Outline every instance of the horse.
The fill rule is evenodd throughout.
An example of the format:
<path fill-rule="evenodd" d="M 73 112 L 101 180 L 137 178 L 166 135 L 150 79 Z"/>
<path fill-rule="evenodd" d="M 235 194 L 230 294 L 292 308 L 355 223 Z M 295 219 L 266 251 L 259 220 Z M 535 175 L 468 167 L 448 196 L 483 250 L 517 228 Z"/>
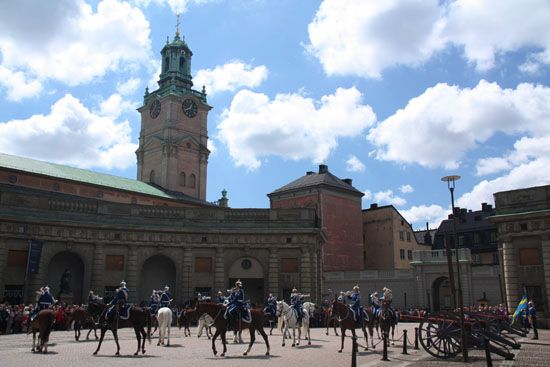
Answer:
<path fill-rule="evenodd" d="M 186 308 L 181 309 L 179 306 L 176 315 L 176 317 L 178 329 L 184 328 L 184 337 L 189 337 L 191 336 L 190 327 L 190 321 L 193 319 L 194 315 L 194 310 L 193 310 Z"/>
<path fill-rule="evenodd" d="M 216 338 L 221 335 L 223 351 L 220 356 L 224 356 L 227 350 L 226 345 L 226 339 L 225 335 L 227 330 L 228 320 L 224 318 L 226 307 L 220 304 L 203 302 L 198 302 L 195 309 L 199 315 L 208 314 L 213 320 L 213 326 L 217 327 L 212 340 L 212 348 L 214 355 L 217 355 L 217 351 L 215 345 Z M 245 329 L 249 329 L 250 335 L 250 341 L 247 349 L 242 355 L 248 355 L 255 340 L 255 332 L 258 331 L 262 336 L 265 342 L 267 350 L 265 355 L 270 355 L 270 349 L 268 337 L 263 328 L 264 322 L 264 317 L 263 310 L 259 309 L 253 309 L 250 311 L 251 315 L 251 323 L 241 322 L 235 322 L 236 330 L 240 331 Z"/>
<path fill-rule="evenodd" d="M 323 310 L 324 316 L 324 321 L 326 325 L 326 333 L 327 337 L 329 335 L 329 331 L 330 323 L 332 322 L 333 327 L 335 335 L 339 337 L 339 335 L 336 328 L 338 320 L 337 319 L 334 315 L 332 306 L 329 306 Z"/>
<path fill-rule="evenodd" d="M 356 321 L 354 318 L 353 311 L 345 304 L 336 300 L 334 300 L 332 304 L 333 315 L 337 318 L 340 324 L 341 336 L 341 349 L 337 352 L 341 353 L 344 347 L 345 333 L 346 330 L 351 330 L 353 337 L 356 337 L 355 329 L 359 327 L 362 329 L 365 340 L 365 350 L 368 350 L 368 338 L 366 328 L 368 326 L 370 337 L 371 335 L 371 345 L 374 349 L 373 336 L 374 316 L 370 307 L 365 309 L 369 320 L 365 320 L 362 312 L 361 319 Z"/>
<path fill-rule="evenodd" d="M 69 316 L 66 324 L 70 326 L 72 321 L 74 321 L 74 326 L 75 340 L 78 341 L 81 335 L 81 328 L 89 328 L 86 338 L 86 340 L 89 340 L 89 336 L 92 330 L 94 331 L 94 335 L 96 340 L 98 339 L 97 333 L 97 329 L 96 324 L 92 316 L 85 308 L 81 307 L 76 307 L 73 311 Z"/>
<path fill-rule="evenodd" d="M 389 303 L 383 301 L 381 310 L 379 312 L 377 317 L 383 337 L 388 337 L 389 339 L 390 333 L 391 329 L 391 345 L 394 345 L 394 334 L 397 323 L 398 314 L 394 312 L 393 315 L 389 307 Z"/>
<path fill-rule="evenodd" d="M 158 322 L 159 328 L 159 337 L 157 345 L 165 345 L 164 340 L 167 332 L 167 341 L 166 346 L 170 346 L 170 330 L 172 322 L 172 310 L 168 307 L 161 307 L 157 312 L 156 317 Z"/>
<path fill-rule="evenodd" d="M 282 346 L 285 346 L 285 336 L 287 332 L 289 327 L 292 328 L 292 336 L 293 340 L 292 347 L 300 344 L 301 334 L 300 323 L 299 325 L 297 311 L 283 301 L 277 301 L 277 316 L 284 319 L 284 326 Z M 308 311 L 304 309 L 301 325 L 308 340 L 308 345 L 311 345 L 311 341 L 309 327 L 309 316 Z M 296 342 L 295 332 L 298 327 L 298 342 Z"/>
<path fill-rule="evenodd" d="M 33 336 L 33 343 L 32 352 L 38 351 L 39 352 L 47 353 L 47 344 L 49 341 L 49 337 L 52 330 L 55 319 L 55 312 L 50 309 L 44 309 L 39 312 L 31 323 L 28 334 L 32 332 Z M 38 333 L 38 339 L 38 344 L 36 344 L 36 333 Z"/>
<path fill-rule="evenodd" d="M 99 319 L 101 331 L 100 339 L 97 348 L 93 354 L 96 355 L 99 351 L 107 329 L 110 329 L 113 334 L 117 348 L 115 355 L 120 355 L 120 346 L 118 340 L 118 328 L 129 327 L 133 326 L 138 343 L 138 347 L 134 355 L 138 355 L 140 350 L 144 355 L 145 351 L 145 338 L 151 343 L 151 316 L 149 310 L 142 308 L 133 306 L 128 311 L 129 315 L 128 319 L 120 319 L 120 304 L 117 303 L 114 307 L 116 307 L 115 312 L 115 317 L 113 321 L 107 320 L 107 310 L 104 310 Z M 147 332 L 145 331 L 145 327 L 147 328 Z"/>

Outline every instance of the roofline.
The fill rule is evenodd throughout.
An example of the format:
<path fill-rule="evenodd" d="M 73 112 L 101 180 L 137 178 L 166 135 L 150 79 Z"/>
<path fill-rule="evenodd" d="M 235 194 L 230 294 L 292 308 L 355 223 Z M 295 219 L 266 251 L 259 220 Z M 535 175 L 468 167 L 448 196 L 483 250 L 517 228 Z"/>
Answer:
<path fill-rule="evenodd" d="M 325 183 L 321 183 L 319 184 L 305 186 L 297 188 L 292 188 L 284 190 L 278 191 L 277 190 L 270 193 L 266 194 L 270 199 L 274 196 L 277 195 L 301 191 L 310 188 L 320 188 L 325 187 L 333 189 L 340 192 L 347 193 L 351 195 L 359 197 L 363 197 L 364 193 L 361 192 L 352 186 L 349 186 L 353 189 L 346 189 L 342 187 L 330 185 Z"/>

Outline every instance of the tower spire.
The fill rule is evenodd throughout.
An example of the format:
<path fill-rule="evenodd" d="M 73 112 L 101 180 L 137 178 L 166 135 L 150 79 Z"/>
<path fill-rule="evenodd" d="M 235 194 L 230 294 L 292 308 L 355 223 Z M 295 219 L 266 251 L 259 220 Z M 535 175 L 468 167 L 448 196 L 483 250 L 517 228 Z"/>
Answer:
<path fill-rule="evenodd" d="M 180 13 L 176 13 L 176 26 L 175 39 L 179 39 L 180 34 L 179 30 L 180 20 Z"/>

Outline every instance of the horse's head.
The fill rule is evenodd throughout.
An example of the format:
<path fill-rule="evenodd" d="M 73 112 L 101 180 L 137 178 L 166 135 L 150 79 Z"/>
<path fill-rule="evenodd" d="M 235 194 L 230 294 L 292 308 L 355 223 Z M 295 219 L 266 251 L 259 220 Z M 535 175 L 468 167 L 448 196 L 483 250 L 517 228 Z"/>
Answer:
<path fill-rule="evenodd" d="M 276 316 L 279 318 L 283 311 L 283 301 L 277 301 L 276 304 Z"/>

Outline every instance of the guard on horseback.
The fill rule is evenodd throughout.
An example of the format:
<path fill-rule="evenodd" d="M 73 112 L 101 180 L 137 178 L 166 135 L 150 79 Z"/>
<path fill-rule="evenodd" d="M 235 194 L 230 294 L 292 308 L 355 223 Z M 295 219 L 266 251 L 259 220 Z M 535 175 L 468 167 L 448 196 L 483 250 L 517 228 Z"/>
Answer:
<path fill-rule="evenodd" d="M 126 287 L 126 282 L 121 280 L 120 286 L 117 291 L 114 297 L 109 304 L 107 315 L 107 319 L 111 321 L 114 320 L 115 312 L 117 303 L 119 306 L 119 314 L 121 318 L 126 319 L 128 316 L 128 308 L 126 307 L 127 301 L 129 297 L 129 291 Z"/>
<path fill-rule="evenodd" d="M 220 304 L 226 304 L 228 301 L 228 297 L 224 296 L 223 292 L 220 289 L 217 294 L 217 303 Z"/>
<path fill-rule="evenodd" d="M 394 320 L 396 323 L 397 321 L 397 314 L 395 310 L 393 308 L 391 304 L 393 298 L 391 289 L 384 287 L 382 290 L 383 294 L 382 298 L 380 300 L 382 308 L 386 307 L 389 311 L 391 316 Z"/>
<path fill-rule="evenodd" d="M 308 295 L 300 294 L 296 288 L 293 288 L 290 297 L 290 304 L 292 308 L 296 311 L 297 315 L 298 323 L 301 324 L 303 316 L 303 304 L 304 298 Z"/>
<path fill-rule="evenodd" d="M 371 304 L 374 309 L 374 315 L 377 316 L 379 314 L 381 306 L 377 291 L 374 291 L 370 296 Z"/>
<path fill-rule="evenodd" d="M 151 314 L 155 314 L 157 311 L 159 307 L 160 298 L 157 291 L 155 290 L 153 290 L 149 300 L 148 308 L 149 308 Z"/>
<path fill-rule="evenodd" d="M 266 301 L 266 305 L 264 309 L 264 314 L 268 315 L 272 317 L 275 317 L 276 313 L 276 309 L 277 299 L 272 293 L 269 293 L 269 295 Z"/>
<path fill-rule="evenodd" d="M 349 306 L 353 312 L 354 317 L 355 321 L 361 320 L 361 314 L 360 295 L 359 286 L 357 285 L 355 286 L 354 286 L 352 291 L 347 295 L 348 299 L 350 299 L 352 303 Z"/>
<path fill-rule="evenodd" d="M 103 298 L 95 294 L 94 294 L 93 290 L 91 290 L 89 291 L 88 300 L 88 305 L 91 304 L 97 304 L 102 302 L 103 300 Z"/>
<path fill-rule="evenodd" d="M 30 321 L 34 320 L 34 319 L 39 312 L 45 309 L 49 309 L 57 302 L 50 293 L 50 288 L 47 286 L 41 288 L 37 293 L 37 305 L 33 310 L 30 317 Z"/>
<path fill-rule="evenodd" d="M 171 294 L 169 292 L 169 286 L 166 285 L 160 297 L 160 307 L 170 307 L 170 304 L 173 299 Z"/>
<path fill-rule="evenodd" d="M 238 320 L 242 315 L 242 318 L 246 320 L 250 320 L 250 315 L 249 311 L 246 306 L 244 298 L 244 291 L 242 288 L 242 282 L 238 279 L 235 284 L 235 287 L 229 290 L 230 294 L 228 299 L 229 303 L 224 314 L 224 318 L 228 320 L 228 328 L 231 329 L 234 321 Z"/>

